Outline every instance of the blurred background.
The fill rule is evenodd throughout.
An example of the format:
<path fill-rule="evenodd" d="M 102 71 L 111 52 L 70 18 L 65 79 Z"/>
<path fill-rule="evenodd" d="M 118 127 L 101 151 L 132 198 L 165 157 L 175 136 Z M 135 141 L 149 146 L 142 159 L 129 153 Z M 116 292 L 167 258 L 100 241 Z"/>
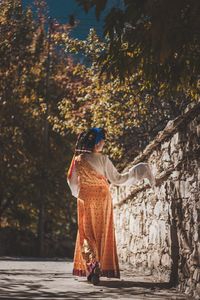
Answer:
<path fill-rule="evenodd" d="M 150 1 L 116 1 L 50 0 L 46 1 L 14 0 L 1 0 L 0 6 L 0 157 L 0 256 L 11 256 L 72 257 L 77 229 L 76 218 L 76 200 L 71 195 L 65 178 L 73 155 L 77 135 L 83 130 L 91 126 L 105 127 L 107 134 L 106 150 L 120 171 L 135 158 L 166 124 L 170 120 L 181 114 L 189 103 L 198 101 L 200 85 L 199 72 L 200 61 L 199 24 L 200 5 L 194 1 L 157 1 L 157 7 Z"/>

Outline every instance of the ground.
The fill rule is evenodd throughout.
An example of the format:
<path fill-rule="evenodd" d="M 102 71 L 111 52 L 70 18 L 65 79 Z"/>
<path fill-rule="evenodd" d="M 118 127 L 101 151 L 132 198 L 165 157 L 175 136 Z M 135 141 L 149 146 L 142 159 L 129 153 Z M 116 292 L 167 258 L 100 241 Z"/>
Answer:
<path fill-rule="evenodd" d="M 84 277 L 80 277 L 78 278 L 71 275 L 72 267 L 72 262 L 68 260 L 39 260 L 16 258 L 0 258 L 0 299 L 8 300 L 9 299 L 19 299 L 40 300 L 49 299 L 53 300 L 72 299 L 135 299 L 140 300 L 144 299 L 159 300 L 179 300 L 192 299 L 187 296 L 178 292 L 175 288 L 169 288 L 167 283 L 156 283 L 154 278 L 151 276 L 142 277 L 135 274 L 130 270 L 121 270 L 121 279 L 112 279 L 102 278 L 100 283 L 98 286 L 94 286 L 86 281 Z"/>

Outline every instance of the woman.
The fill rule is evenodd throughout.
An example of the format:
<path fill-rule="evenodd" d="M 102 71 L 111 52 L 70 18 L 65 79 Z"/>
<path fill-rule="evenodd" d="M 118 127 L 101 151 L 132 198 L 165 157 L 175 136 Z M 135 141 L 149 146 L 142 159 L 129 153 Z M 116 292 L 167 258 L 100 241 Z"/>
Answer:
<path fill-rule="evenodd" d="M 139 179 L 148 178 L 151 184 L 154 185 L 154 178 L 147 163 L 140 163 L 131 168 L 128 172 L 120 174 L 114 166 L 108 156 L 101 153 L 105 142 L 105 133 L 103 129 L 99 128 L 92 128 L 85 132 L 81 133 L 77 141 L 75 154 L 73 158 L 68 174 L 68 182 L 73 196 L 77 197 L 78 217 L 78 230 L 74 258 L 74 264 L 73 275 L 84 276 L 94 284 L 98 284 L 100 276 L 120 278 L 120 274 L 116 246 L 113 218 L 113 211 L 111 195 L 109 189 L 109 182 L 116 185 L 129 184 L 134 184 Z"/>

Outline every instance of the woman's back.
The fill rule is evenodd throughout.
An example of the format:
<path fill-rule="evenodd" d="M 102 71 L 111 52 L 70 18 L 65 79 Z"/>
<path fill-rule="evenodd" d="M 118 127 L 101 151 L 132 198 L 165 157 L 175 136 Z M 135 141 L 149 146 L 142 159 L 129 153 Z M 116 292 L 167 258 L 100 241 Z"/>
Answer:
<path fill-rule="evenodd" d="M 105 164 L 106 156 L 101 153 L 92 152 L 90 153 L 84 153 L 83 156 L 95 171 L 104 176 L 106 176 L 105 171 Z"/>
<path fill-rule="evenodd" d="M 109 187 L 109 183 L 117 185 L 126 184 L 130 185 L 143 178 L 148 178 L 151 184 L 154 184 L 154 178 L 149 166 L 147 163 L 140 163 L 132 167 L 126 173 L 119 173 L 107 155 L 101 153 L 105 142 L 105 132 L 100 128 L 93 128 L 80 134 L 77 142 L 76 149 L 68 174 L 68 183 L 74 196 L 77 197 L 78 229 L 74 259 L 74 267 L 73 274 L 81 276 L 86 275 L 88 280 L 96 284 L 99 282 L 99 276 L 115 277 L 119 278 L 120 275 L 118 261 L 114 229 L 112 201 L 111 195 Z"/>

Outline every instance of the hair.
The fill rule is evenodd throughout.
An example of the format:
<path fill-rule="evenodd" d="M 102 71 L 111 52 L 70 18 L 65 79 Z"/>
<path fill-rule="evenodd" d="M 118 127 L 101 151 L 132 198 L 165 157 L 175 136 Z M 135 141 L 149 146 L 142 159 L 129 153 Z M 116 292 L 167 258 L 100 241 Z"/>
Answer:
<path fill-rule="evenodd" d="M 96 144 L 103 139 L 105 139 L 105 130 L 102 128 L 94 128 L 96 127 L 92 128 L 79 134 L 76 144 L 75 153 L 90 152 L 92 152 L 94 149 Z"/>

